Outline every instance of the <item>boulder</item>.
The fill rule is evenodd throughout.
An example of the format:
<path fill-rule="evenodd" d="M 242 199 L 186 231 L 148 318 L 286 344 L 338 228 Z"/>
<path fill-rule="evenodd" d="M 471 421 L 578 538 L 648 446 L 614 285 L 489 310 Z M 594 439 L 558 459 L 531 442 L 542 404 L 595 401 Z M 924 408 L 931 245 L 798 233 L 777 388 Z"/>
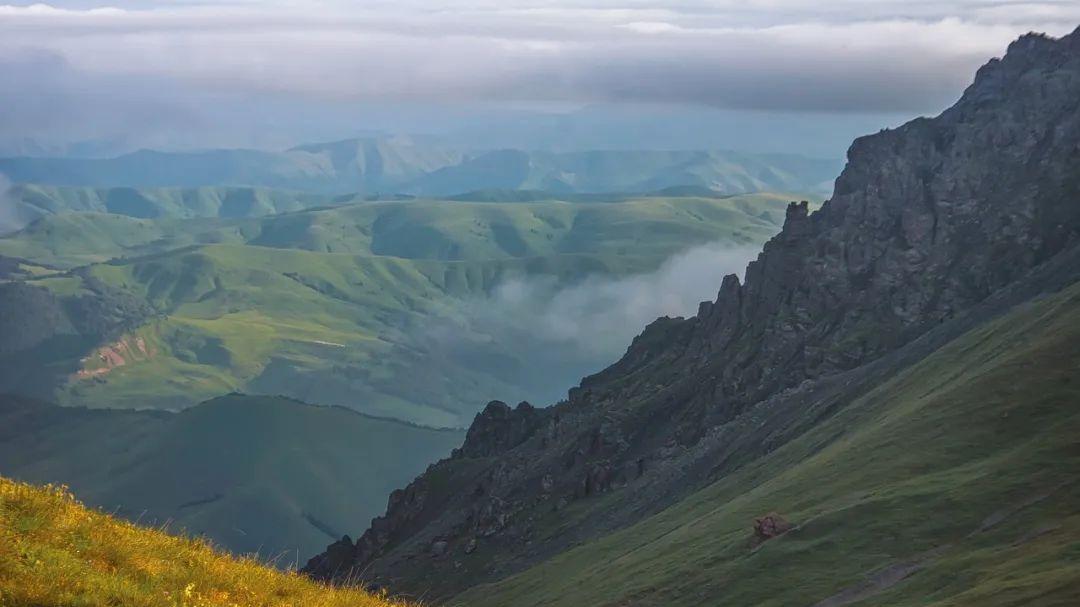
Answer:
<path fill-rule="evenodd" d="M 776 513 L 770 513 L 760 517 L 756 518 L 753 525 L 755 539 L 761 542 L 777 537 L 786 533 L 792 529 L 793 525 L 782 516 Z"/>

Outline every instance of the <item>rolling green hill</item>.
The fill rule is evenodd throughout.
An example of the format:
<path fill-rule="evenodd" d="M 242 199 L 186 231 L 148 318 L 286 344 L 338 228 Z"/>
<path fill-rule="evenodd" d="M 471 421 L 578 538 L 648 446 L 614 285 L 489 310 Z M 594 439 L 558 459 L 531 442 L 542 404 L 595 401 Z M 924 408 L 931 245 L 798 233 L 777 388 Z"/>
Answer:
<path fill-rule="evenodd" d="M 361 408 L 367 412 L 441 426 L 460 425 L 473 414 L 478 391 L 521 394 L 522 388 L 503 381 L 482 366 L 450 358 L 430 359 L 412 326 L 422 329 L 433 318 L 454 319 L 464 302 L 479 298 L 507 277 L 535 272 L 568 280 L 590 273 L 619 274 L 645 264 L 641 261 L 580 256 L 464 262 L 424 261 L 230 245 L 214 245 L 123 263 L 91 266 L 79 274 L 142 297 L 162 314 L 98 351 L 79 367 L 85 376 L 68 380 L 57 394 L 63 403 L 97 406 L 185 406 L 199 399 L 239 389 L 263 393 L 281 393 Z M 104 349 L 132 352 L 117 366 Z M 426 360 L 430 374 L 416 376 L 410 369 Z M 149 355 L 125 345 L 143 339 Z M 491 349 L 506 348 L 508 344 L 493 344 Z"/>
<path fill-rule="evenodd" d="M 498 203 L 434 200 L 364 202 L 263 217 L 239 218 L 147 219 L 111 213 L 63 213 L 44 216 L 17 233 L 0 239 L 0 254 L 69 267 L 113 259 L 154 254 L 198 244 L 243 244 L 324 252 L 390 256 L 417 259 L 464 260 L 537 257 L 569 253 L 663 257 L 693 245 L 722 239 L 737 244 L 759 243 L 779 229 L 786 203 L 799 194 L 758 193 L 729 197 L 630 197 L 606 204 L 589 204 L 552 200 L 515 203 Z"/>
<path fill-rule="evenodd" d="M 44 287 L 58 299 L 51 308 L 64 308 L 72 298 L 115 301 L 119 292 L 150 307 L 140 321 L 109 323 L 110 330 L 43 333 L 21 350 L 3 356 L 0 379 L 6 389 L 68 404 L 101 407 L 183 407 L 233 390 L 294 396 L 308 401 L 359 407 L 366 412 L 437 426 L 462 426 L 493 393 L 510 400 L 556 401 L 578 377 L 616 358 L 632 335 L 585 351 L 572 343 L 548 344 L 541 328 L 531 332 L 516 328 L 500 305 L 500 287 L 529 280 L 540 299 L 587 281 L 608 281 L 655 272 L 673 255 L 709 243 L 742 248 L 762 242 L 777 231 L 789 196 L 756 194 L 724 198 L 634 198 L 602 204 L 557 201 L 501 203 L 426 200 L 360 203 L 254 218 L 143 219 L 113 214 L 65 213 L 43 217 L 15 235 L 0 239 L 0 255 L 75 270 L 22 276 L 26 285 Z M 712 287 L 705 284 L 699 298 L 710 298 Z M 40 304 L 7 303 L 22 309 Z M 430 371 L 417 377 L 416 367 Z"/>
<path fill-rule="evenodd" d="M 1075 377 L 1080 361 L 1080 285 L 1019 307 L 1009 315 L 976 328 L 843 408 L 802 436 L 641 523 L 569 551 L 519 575 L 463 593 L 452 604 L 476 606 L 633 605 L 696 606 L 704 604 L 769 605 L 1037 605 L 1066 607 L 1080 601 L 1080 408 L 1080 386 Z M 792 531 L 759 544 L 754 541 L 754 520 L 776 512 L 795 525 Z M 551 521 L 537 522 L 551 534 L 559 531 L 554 513 Z M 557 515 L 562 520 L 574 517 L 573 511 Z"/>
<path fill-rule="evenodd" d="M 26 224 L 46 215 L 77 212 L 108 213 L 136 218 L 247 217 L 262 216 L 354 201 L 356 197 L 319 195 L 275 189 L 242 187 L 150 188 L 112 187 L 108 188 L 19 184 L 8 190 L 7 197 L 13 204 L 12 214 Z"/>
<path fill-rule="evenodd" d="M 170 528 L 208 537 L 234 553 L 259 553 L 265 558 L 279 557 L 281 566 L 294 563 L 341 536 L 356 517 L 372 517 L 384 507 L 389 492 L 461 442 L 462 432 L 432 429 L 364 416 L 343 408 L 314 406 L 283 398 L 228 395 L 177 413 L 67 408 L 16 397 L 0 397 L 0 475 L 36 483 L 68 483 L 87 503 L 150 526 L 168 523 Z"/>

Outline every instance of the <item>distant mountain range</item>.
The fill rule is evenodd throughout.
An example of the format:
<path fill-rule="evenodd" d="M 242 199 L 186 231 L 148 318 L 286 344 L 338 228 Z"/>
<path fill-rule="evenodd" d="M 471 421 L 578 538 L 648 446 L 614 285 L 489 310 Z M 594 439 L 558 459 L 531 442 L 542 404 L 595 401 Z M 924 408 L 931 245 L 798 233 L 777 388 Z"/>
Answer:
<path fill-rule="evenodd" d="M 442 196 L 487 189 L 534 189 L 558 193 L 645 192 L 676 186 L 698 186 L 726 195 L 759 191 L 810 191 L 827 193 L 841 166 L 841 161 L 780 154 L 759 155 L 720 151 L 599 151 L 560 153 L 516 150 L 466 151 L 404 138 L 370 138 L 304 145 L 280 152 L 235 149 L 172 153 L 143 150 L 112 158 L 53 158 L 21 157 L 0 159 L 0 172 L 13 182 L 68 186 L 151 188 L 172 187 L 238 186 L 283 189 L 322 194 L 408 194 L 422 196 Z"/>
<path fill-rule="evenodd" d="M 0 172 L 13 182 L 102 187 L 122 186 L 147 187 L 256 186 L 322 193 L 336 193 L 378 191 L 385 187 L 400 186 L 431 171 L 462 162 L 465 158 L 461 153 L 387 140 L 355 140 L 315 146 L 306 146 L 283 152 L 272 152 L 249 150 L 220 150 L 172 153 L 143 150 L 109 159 L 63 158 L 0 158 Z"/>
<path fill-rule="evenodd" d="M 277 189 L 239 186 L 165 187 L 116 187 L 59 186 L 35 184 L 16 184 L 9 188 L 5 197 L 8 206 L 4 220 L 11 225 L 4 231 L 4 221 L 0 221 L 0 233 L 13 231 L 47 215 L 71 213 L 104 213 L 142 219 L 199 218 L 221 218 L 228 219 L 260 217 L 323 207 L 338 207 L 360 202 L 400 201 L 429 198 L 407 194 L 320 194 Z M 528 202 L 581 202 L 608 203 L 647 198 L 694 198 L 717 199 L 727 196 L 706 187 L 685 185 L 632 194 L 623 192 L 577 193 L 535 189 L 493 188 L 467 191 L 438 199 L 456 202 L 521 203 Z M 819 198 L 813 191 L 789 196 Z"/>
<path fill-rule="evenodd" d="M 756 155 L 716 151 L 599 151 L 568 153 L 528 152 L 517 150 L 502 150 L 482 154 L 458 164 L 441 168 L 412 181 L 403 187 L 402 192 L 425 195 L 448 195 L 489 188 L 542 190 L 560 193 L 649 192 L 679 186 L 696 186 L 724 194 L 733 194 L 760 191 L 802 191 L 827 192 L 841 165 L 839 161 L 813 159 L 791 155 Z"/>

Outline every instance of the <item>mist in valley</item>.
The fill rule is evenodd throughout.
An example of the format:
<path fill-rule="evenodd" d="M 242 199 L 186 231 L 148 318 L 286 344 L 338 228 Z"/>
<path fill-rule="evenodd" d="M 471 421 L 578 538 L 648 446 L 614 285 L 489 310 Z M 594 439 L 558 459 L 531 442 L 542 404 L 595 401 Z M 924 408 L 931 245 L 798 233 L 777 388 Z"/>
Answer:
<path fill-rule="evenodd" d="M 427 356 L 444 361 L 448 360 L 476 372 L 487 373 L 516 388 L 490 397 L 509 401 L 526 400 L 540 406 L 564 399 L 569 388 L 577 385 L 584 376 L 594 373 L 615 362 L 644 327 L 658 317 L 694 316 L 700 302 L 714 300 L 724 275 L 743 273 L 747 263 L 758 255 L 759 247 L 733 247 L 727 243 L 714 243 L 695 247 L 667 259 L 656 271 L 619 278 L 591 276 L 571 284 L 560 284 L 551 277 L 514 278 L 499 285 L 489 296 L 465 301 L 448 315 L 424 321 L 409 330 L 407 339 L 424 350 Z"/>

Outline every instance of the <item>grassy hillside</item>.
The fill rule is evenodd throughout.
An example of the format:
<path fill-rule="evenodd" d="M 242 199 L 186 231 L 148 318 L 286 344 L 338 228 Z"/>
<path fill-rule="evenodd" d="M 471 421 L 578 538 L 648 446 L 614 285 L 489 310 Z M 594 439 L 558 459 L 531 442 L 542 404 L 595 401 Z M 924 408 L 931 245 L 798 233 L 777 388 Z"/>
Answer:
<path fill-rule="evenodd" d="M 502 606 L 577 605 L 698 606 L 703 604 L 840 606 L 1075 605 L 1080 601 L 1080 388 L 1080 285 L 1019 307 L 1005 317 L 975 329 L 850 404 L 797 439 L 645 521 L 565 553 L 512 578 L 465 592 L 455 604 Z M 754 541 L 753 520 L 777 512 L 797 526 L 788 533 L 760 544 Z M 573 507 L 538 523 L 538 542 L 559 531 L 559 521 L 574 516 Z M 471 558 L 484 560 L 482 547 Z"/>
<path fill-rule="evenodd" d="M 78 284 L 105 283 L 149 302 L 161 315 L 87 353 L 52 395 L 65 403 L 105 407 L 179 407 L 234 390 L 288 394 L 308 400 L 360 407 L 364 411 L 437 426 L 462 425 L 491 393 L 525 398 L 527 389 L 515 377 L 503 378 L 479 361 L 462 359 L 426 349 L 432 326 L 453 322 L 467 312 L 468 302 L 481 301 L 493 287 L 514 276 L 544 275 L 566 283 L 592 275 L 620 275 L 649 269 L 650 258 L 564 255 L 531 259 L 449 262 L 359 256 L 219 244 L 121 263 L 94 265 L 76 277 L 34 281 L 54 289 L 78 289 Z M 507 358 L 504 367 L 514 361 L 513 344 L 495 342 L 484 347 Z M 431 372 L 418 376 L 410 370 L 420 363 Z M 557 396 L 572 379 L 548 388 Z"/>
<path fill-rule="evenodd" d="M 378 607 L 405 606 L 358 590 L 328 589 L 297 575 L 272 569 L 255 560 L 230 558 L 201 541 L 182 538 L 129 523 L 84 507 L 67 491 L 56 486 L 36 487 L 0 478 L 0 603 L 7 607 L 59 605 L 146 607 L 168 605 L 188 607 L 288 605 L 298 607 Z"/>
<path fill-rule="evenodd" d="M 146 524 L 170 523 L 170 528 L 208 537 L 236 554 L 259 552 L 263 557 L 279 557 L 282 564 L 302 561 L 345 533 L 358 520 L 372 517 L 384 510 L 388 494 L 461 443 L 462 432 L 436 430 L 364 416 L 342 408 L 311 406 L 284 398 L 231 395 L 213 400 L 177 414 L 148 411 L 91 410 L 61 407 L 14 397 L 0 397 L 0 474 L 29 482 L 67 484 L 89 504 Z"/>
<path fill-rule="evenodd" d="M 247 220 L 190 219 L 186 220 L 147 220 L 109 214 L 72 213 L 45 217 L 18 233 L 0 239 L 0 254 L 64 269 L 116 259 L 151 256 L 199 245 L 246 245 L 317 252 L 449 261 L 480 261 L 578 255 L 648 259 L 653 266 L 680 250 L 712 242 L 725 242 L 735 245 L 756 245 L 779 230 L 786 204 L 793 196 L 777 194 L 757 194 L 723 199 L 676 198 L 640 199 L 618 204 L 590 205 L 558 202 L 497 204 L 427 201 L 403 203 L 372 203 Z"/>
<path fill-rule="evenodd" d="M 248 217 L 268 215 L 336 204 L 353 200 L 352 196 L 329 196 L 262 188 L 235 187 L 161 188 L 112 187 L 104 188 L 22 184 L 12 187 L 6 196 L 13 204 L 12 212 L 15 218 L 26 223 L 47 215 L 76 212 L 109 213 L 137 218 Z"/>
<path fill-rule="evenodd" d="M 552 401 L 579 377 L 615 359 L 632 335 L 592 352 L 569 347 L 554 352 L 525 331 L 507 332 L 494 291 L 514 280 L 534 280 L 546 291 L 656 271 L 667 258 L 700 244 L 754 247 L 778 231 L 788 197 L 771 193 L 725 198 L 638 198 L 616 203 L 592 204 L 552 201 L 509 204 L 437 201 L 365 203 L 258 218 L 226 219 L 147 220 L 108 214 L 64 214 L 45 217 L 14 236 L 0 239 L 0 255 L 66 267 L 89 264 L 69 274 L 43 272 L 23 280 L 50 290 L 64 302 L 87 292 L 111 288 L 148 304 L 156 312 L 140 325 L 103 337 L 94 346 L 51 358 L 59 350 L 43 342 L 33 351 L 20 351 L 3 361 L 4 389 L 69 404 L 102 407 L 182 407 L 231 391 L 286 394 L 308 401 L 361 407 L 366 412 L 437 426 L 466 424 L 480 405 L 490 399 Z M 19 371 L 20 365 L 55 370 L 53 380 Z M 713 296 L 710 286 L 699 297 Z"/>
<path fill-rule="evenodd" d="M 780 229 L 786 203 L 799 195 L 761 193 L 722 198 L 680 197 L 641 197 L 604 204 L 571 203 L 553 200 L 509 204 L 434 200 L 362 203 L 258 218 L 146 219 L 110 213 L 66 213 L 46 216 L 16 234 L 0 239 L 0 254 L 70 267 L 114 258 L 153 254 L 195 244 L 233 243 L 324 252 L 384 255 L 417 259 L 469 260 L 544 256 L 562 253 L 589 253 L 663 257 L 688 246 L 719 240 L 756 245 Z"/>

